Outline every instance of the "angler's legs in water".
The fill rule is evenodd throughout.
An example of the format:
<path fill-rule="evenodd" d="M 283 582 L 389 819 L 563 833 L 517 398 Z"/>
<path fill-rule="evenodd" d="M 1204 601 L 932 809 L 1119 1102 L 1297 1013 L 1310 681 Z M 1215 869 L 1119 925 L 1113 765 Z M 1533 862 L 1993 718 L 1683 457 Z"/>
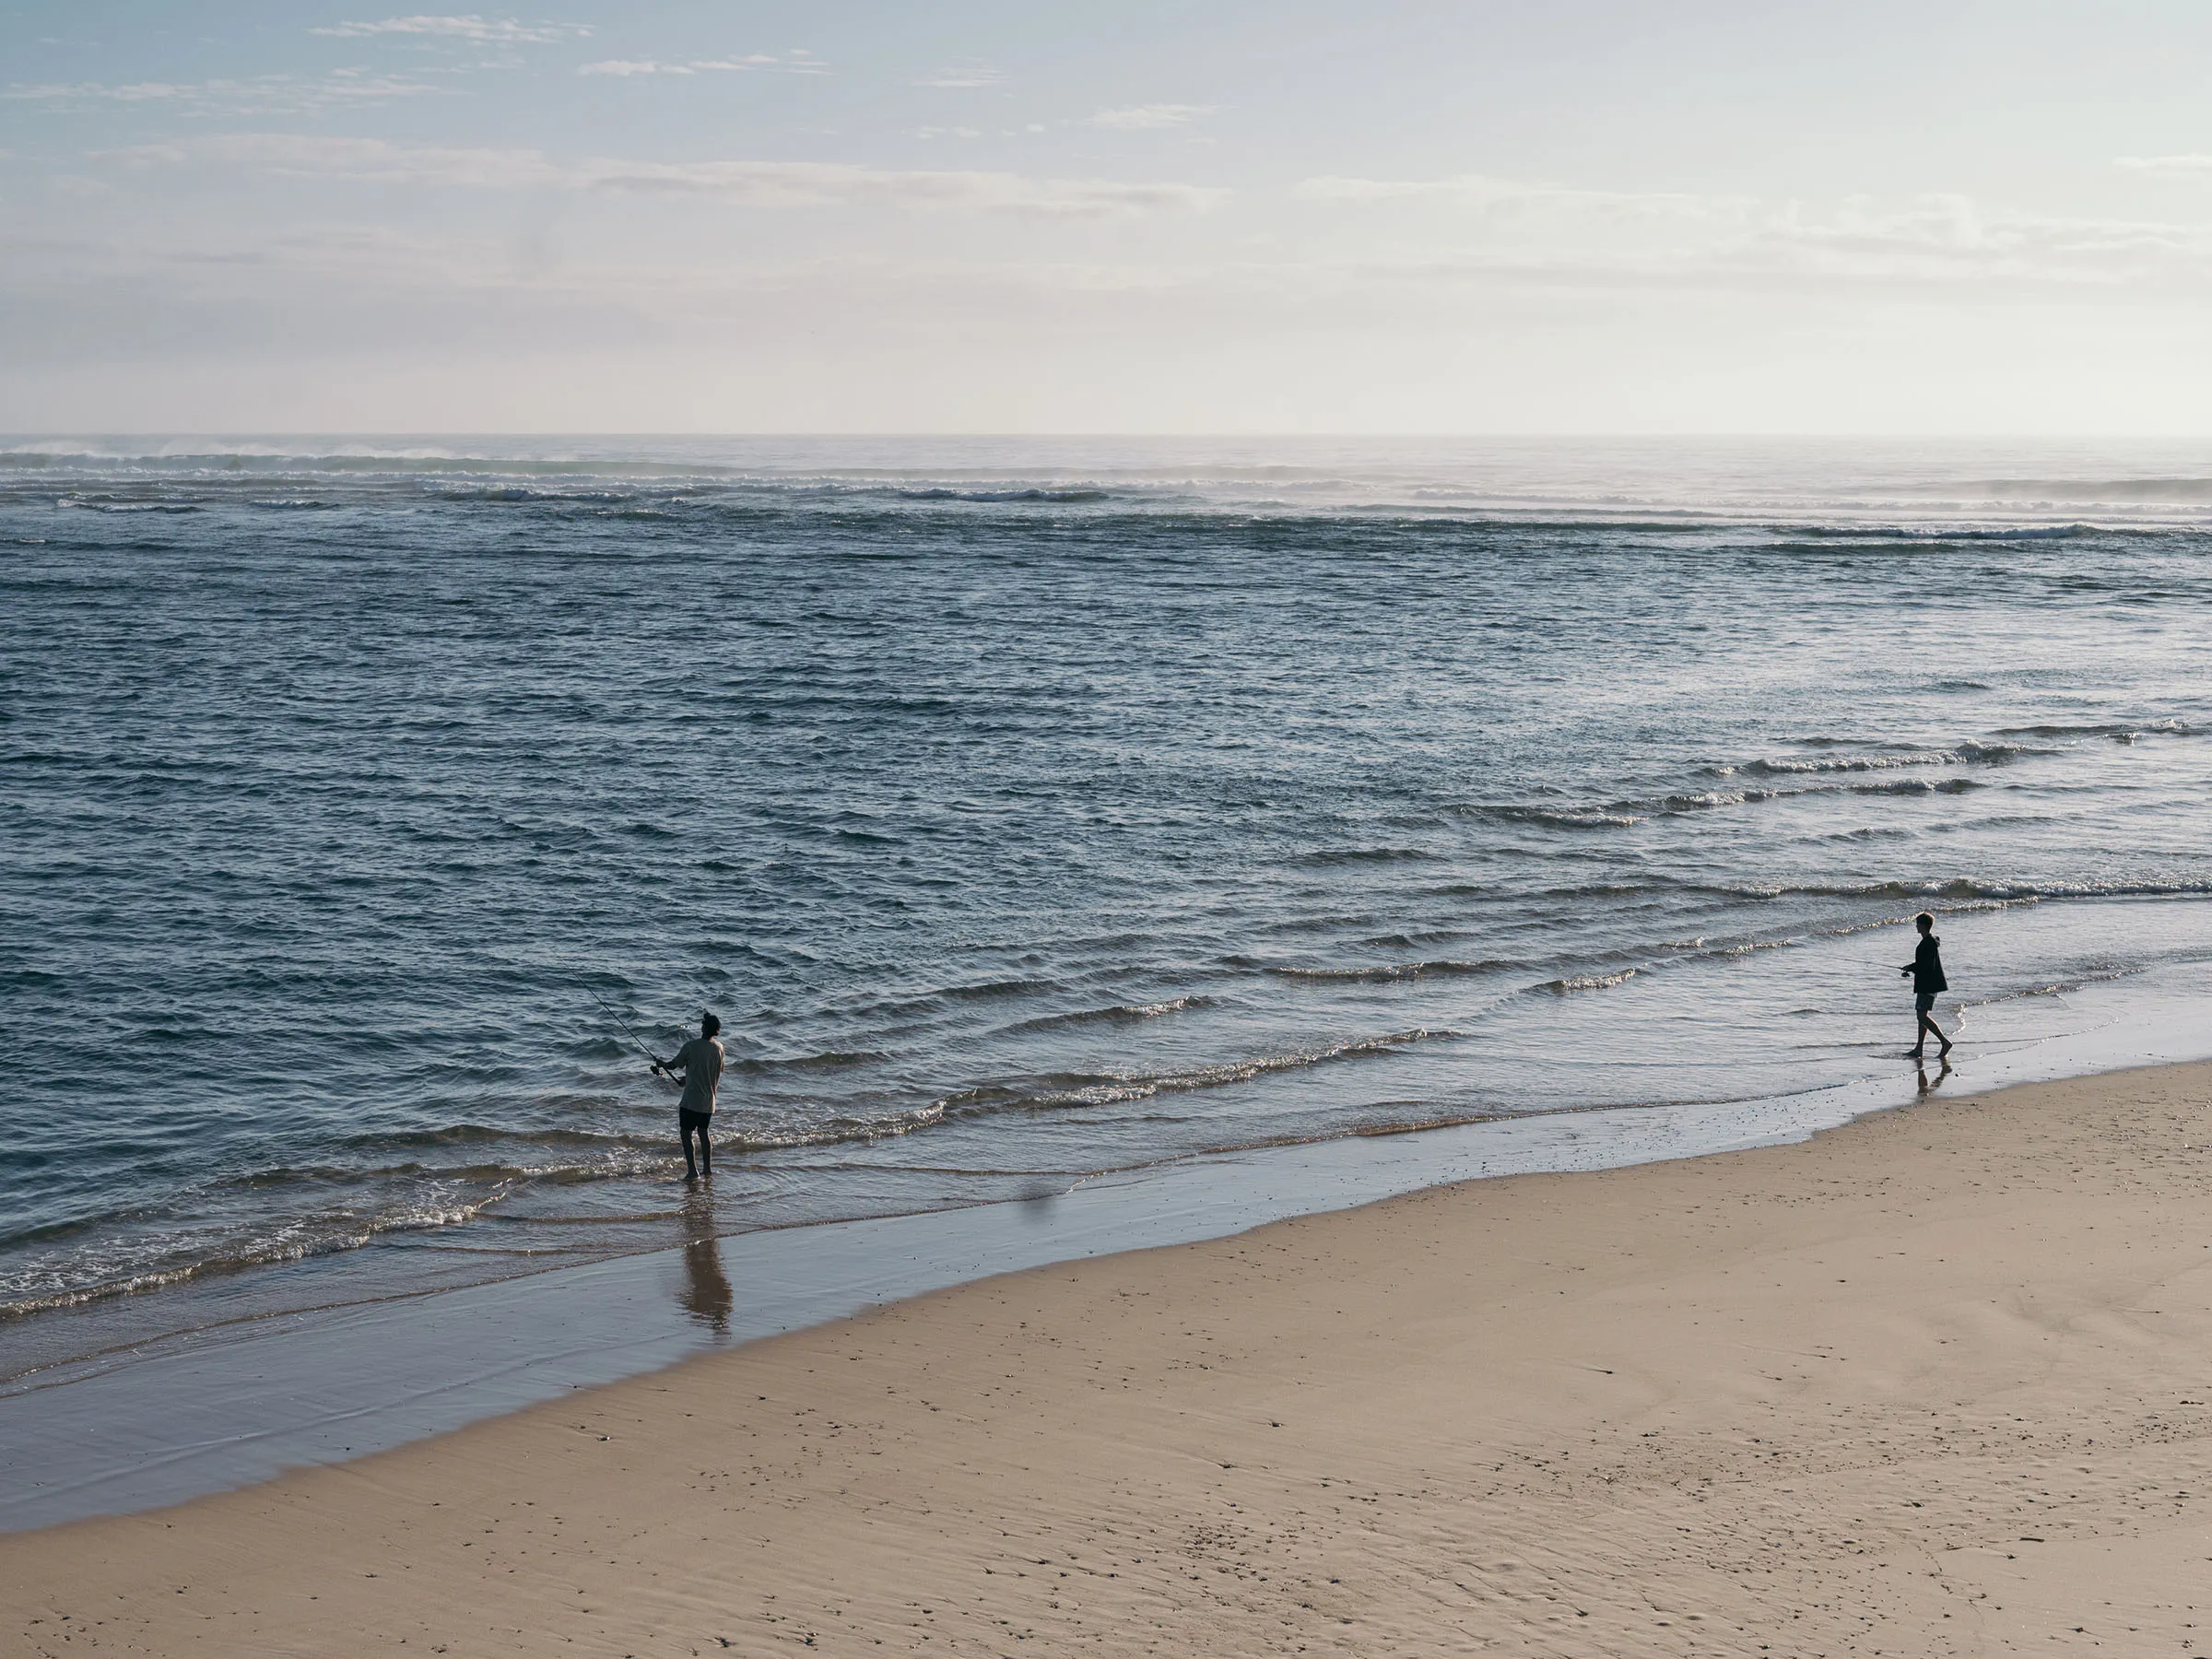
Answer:
<path fill-rule="evenodd" d="M 712 1114 L 679 1111 L 679 1132 L 682 1141 L 687 1168 L 687 1179 L 697 1179 L 702 1175 L 712 1178 L 710 1129 Z M 692 1143 L 695 1135 L 697 1138 L 697 1157 L 695 1162 Z"/>

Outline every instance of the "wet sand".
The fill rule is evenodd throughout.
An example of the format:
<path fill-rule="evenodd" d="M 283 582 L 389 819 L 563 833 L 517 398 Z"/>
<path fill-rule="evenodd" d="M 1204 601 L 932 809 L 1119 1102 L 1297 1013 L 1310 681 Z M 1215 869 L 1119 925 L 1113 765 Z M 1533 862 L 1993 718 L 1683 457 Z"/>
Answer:
<path fill-rule="evenodd" d="M 1475 1182 L 1202 1243 L 1095 1259 L 969 1285 L 592 1391 L 387 1453 L 159 1512 L 0 1537 L 0 1628 L 7 1652 L 268 1654 L 841 1653 L 1230 1654 L 1290 1653 L 2205 1653 L 2212 1632 L 2212 1065 L 2180 1065 L 1926 1101 L 1794 1145 L 1609 1171 Z"/>

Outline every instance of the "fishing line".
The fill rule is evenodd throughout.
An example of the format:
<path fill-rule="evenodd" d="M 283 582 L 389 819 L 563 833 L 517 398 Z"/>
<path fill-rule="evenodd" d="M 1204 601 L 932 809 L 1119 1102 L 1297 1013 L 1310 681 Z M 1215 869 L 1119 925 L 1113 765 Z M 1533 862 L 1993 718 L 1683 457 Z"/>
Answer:
<path fill-rule="evenodd" d="M 603 1008 L 623 1030 L 642 1055 L 648 1059 L 655 1075 L 665 1077 L 668 1076 L 663 1069 L 663 1064 L 642 1041 L 624 1017 L 594 989 L 587 986 L 587 989 Z"/>

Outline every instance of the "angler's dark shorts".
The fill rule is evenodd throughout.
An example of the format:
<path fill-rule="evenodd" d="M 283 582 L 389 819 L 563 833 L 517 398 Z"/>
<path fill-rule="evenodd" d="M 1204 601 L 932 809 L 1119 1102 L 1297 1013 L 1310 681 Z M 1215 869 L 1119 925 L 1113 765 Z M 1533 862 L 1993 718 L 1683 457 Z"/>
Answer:
<path fill-rule="evenodd" d="M 687 1136 L 695 1130 L 703 1134 L 712 1126 L 712 1112 L 698 1112 L 679 1109 L 679 1136 Z"/>
<path fill-rule="evenodd" d="M 1924 993 L 1916 994 L 1915 1001 L 1916 1011 L 1922 1015 L 1932 1012 L 1937 995 L 1934 993 Z M 683 1114 L 688 1117 L 693 1114 Z"/>

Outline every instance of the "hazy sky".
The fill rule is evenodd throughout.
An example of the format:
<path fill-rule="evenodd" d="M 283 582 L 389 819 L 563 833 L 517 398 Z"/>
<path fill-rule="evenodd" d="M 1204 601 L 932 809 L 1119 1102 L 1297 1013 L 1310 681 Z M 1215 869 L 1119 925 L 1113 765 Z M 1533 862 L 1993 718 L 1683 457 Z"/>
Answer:
<path fill-rule="evenodd" d="M 582 0 L 550 12 L 394 13 L 353 0 L 14 0 L 0 13 L 0 428 L 21 430 L 2212 431 L 2212 8 L 2196 0 L 2122 3 L 1312 3 L 726 4 Z"/>

